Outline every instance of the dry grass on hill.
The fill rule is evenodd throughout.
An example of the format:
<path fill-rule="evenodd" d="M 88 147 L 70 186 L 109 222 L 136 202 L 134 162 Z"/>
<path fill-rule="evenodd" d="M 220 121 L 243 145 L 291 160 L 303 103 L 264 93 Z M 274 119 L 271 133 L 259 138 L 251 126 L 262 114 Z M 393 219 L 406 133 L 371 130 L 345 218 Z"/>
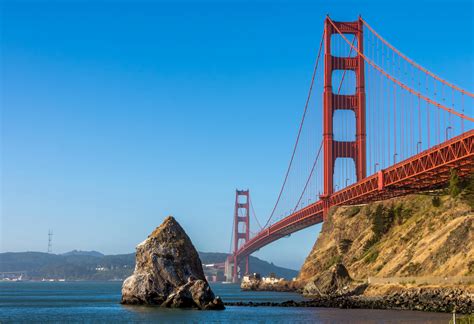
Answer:
<path fill-rule="evenodd" d="M 474 215 L 472 205 L 472 193 L 465 192 L 455 198 L 445 194 L 434 199 L 432 195 L 413 195 L 358 207 L 341 207 L 332 211 L 321 232 L 299 275 L 299 280 L 308 281 L 338 262 L 344 263 L 352 277 L 359 280 L 366 280 L 369 276 L 380 277 L 413 277 L 430 276 L 437 277 L 474 275 Z"/>

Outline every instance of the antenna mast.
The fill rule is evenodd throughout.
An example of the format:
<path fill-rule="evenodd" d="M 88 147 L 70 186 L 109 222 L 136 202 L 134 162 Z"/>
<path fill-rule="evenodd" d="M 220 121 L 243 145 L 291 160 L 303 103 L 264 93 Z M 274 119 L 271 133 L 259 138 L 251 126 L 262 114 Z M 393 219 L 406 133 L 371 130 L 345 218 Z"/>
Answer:
<path fill-rule="evenodd" d="M 52 241 L 53 231 L 50 229 L 48 232 L 48 248 L 47 253 L 52 253 Z"/>

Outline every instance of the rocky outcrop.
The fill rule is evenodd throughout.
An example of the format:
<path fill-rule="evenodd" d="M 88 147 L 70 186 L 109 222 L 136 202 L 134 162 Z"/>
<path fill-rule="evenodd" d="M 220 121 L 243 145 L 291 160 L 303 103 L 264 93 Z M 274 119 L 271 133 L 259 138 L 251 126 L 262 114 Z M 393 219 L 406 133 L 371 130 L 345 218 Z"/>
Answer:
<path fill-rule="evenodd" d="M 335 294 L 340 291 L 345 289 L 352 281 L 352 280 L 344 265 L 338 263 L 329 269 L 323 274 L 318 276 L 315 280 L 310 282 L 305 286 L 304 290 L 304 294 L 309 295 L 331 295 Z"/>
<path fill-rule="evenodd" d="M 350 276 L 345 266 L 341 263 L 338 263 L 315 278 L 315 280 L 307 283 L 304 287 L 303 294 L 309 296 L 342 296 L 357 295 L 362 293 L 368 285 L 355 282 Z"/>
<path fill-rule="evenodd" d="M 150 234 L 146 240 L 138 245 L 136 249 L 136 264 L 134 273 L 123 282 L 121 304 L 139 304 L 160 305 L 165 307 L 209 309 L 224 309 L 223 303 L 219 297 L 215 297 L 205 278 L 199 256 L 190 239 L 176 220 L 172 217 L 167 217 L 165 221 Z"/>
<path fill-rule="evenodd" d="M 196 280 L 190 279 L 188 283 L 178 288 L 172 293 L 168 297 L 165 302 L 163 302 L 161 306 L 173 308 L 188 308 L 211 309 L 223 309 L 223 303 L 219 297 L 215 297 L 207 282 L 200 279 Z"/>

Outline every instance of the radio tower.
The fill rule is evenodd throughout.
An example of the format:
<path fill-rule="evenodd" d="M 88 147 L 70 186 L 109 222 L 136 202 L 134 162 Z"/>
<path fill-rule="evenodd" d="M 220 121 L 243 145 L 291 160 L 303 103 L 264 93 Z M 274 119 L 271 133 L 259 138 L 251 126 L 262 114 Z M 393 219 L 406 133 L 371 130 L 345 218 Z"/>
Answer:
<path fill-rule="evenodd" d="M 47 252 L 50 253 L 52 253 L 52 239 L 53 233 L 51 229 L 48 232 L 48 248 Z"/>

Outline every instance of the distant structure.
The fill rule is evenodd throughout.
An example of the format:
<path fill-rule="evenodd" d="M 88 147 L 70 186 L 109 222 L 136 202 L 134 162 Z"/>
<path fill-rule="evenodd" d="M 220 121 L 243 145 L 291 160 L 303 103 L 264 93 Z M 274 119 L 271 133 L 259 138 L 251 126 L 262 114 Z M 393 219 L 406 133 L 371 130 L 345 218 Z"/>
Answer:
<path fill-rule="evenodd" d="M 48 232 L 48 246 L 47 253 L 52 253 L 52 239 L 53 233 L 51 229 Z"/>

